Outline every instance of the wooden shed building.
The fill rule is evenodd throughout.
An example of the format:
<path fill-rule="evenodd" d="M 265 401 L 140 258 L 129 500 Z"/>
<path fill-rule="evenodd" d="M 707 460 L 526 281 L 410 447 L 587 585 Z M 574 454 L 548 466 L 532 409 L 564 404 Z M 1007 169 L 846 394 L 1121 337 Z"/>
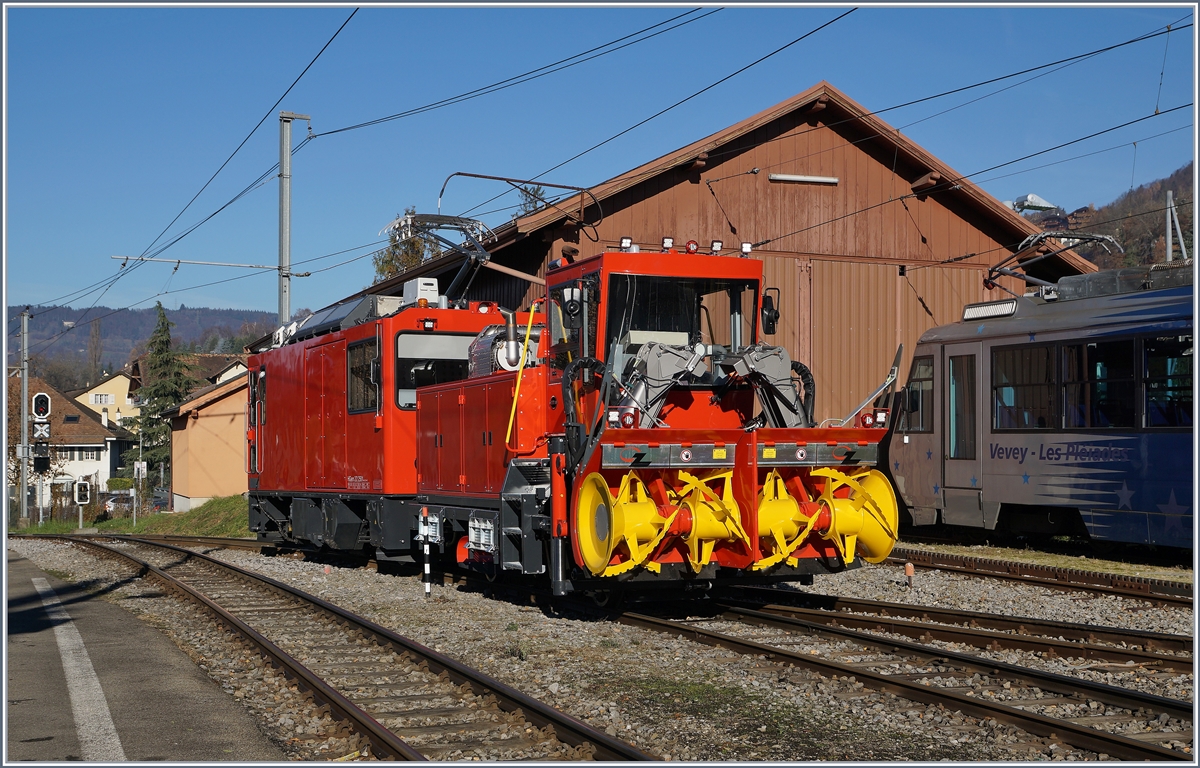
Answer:
<path fill-rule="evenodd" d="M 700 242 L 705 251 L 712 240 L 723 240 L 726 252 L 736 256 L 741 242 L 754 244 L 753 257 L 764 261 L 765 285 L 781 289 L 779 332 L 767 341 L 786 347 L 793 358 L 807 363 L 817 379 L 817 418 L 843 417 L 884 379 L 899 343 L 905 346 L 902 381 L 918 337 L 928 328 L 960 319 L 963 304 L 1004 297 L 1000 289 L 986 290 L 982 282 L 986 269 L 1016 251 L 1024 239 L 1040 230 L 828 83 L 823 83 L 723 130 L 590 188 L 590 195 L 567 197 L 495 229 L 496 239 L 486 244 L 494 263 L 544 277 L 548 262 L 575 247 L 582 258 L 612 248 L 626 235 L 644 250 L 657 249 L 663 236 Z M 469 298 L 525 308 L 543 289 L 520 279 L 484 269 L 471 284 Z M 448 253 L 369 288 L 366 293 L 398 293 L 403 282 L 418 276 L 438 276 L 444 290 L 461 264 L 462 256 Z M 1029 273 L 1047 279 L 1094 270 L 1096 266 L 1069 251 L 1040 261 Z M 1021 293 L 1023 284 L 1005 279 L 1002 285 Z"/>

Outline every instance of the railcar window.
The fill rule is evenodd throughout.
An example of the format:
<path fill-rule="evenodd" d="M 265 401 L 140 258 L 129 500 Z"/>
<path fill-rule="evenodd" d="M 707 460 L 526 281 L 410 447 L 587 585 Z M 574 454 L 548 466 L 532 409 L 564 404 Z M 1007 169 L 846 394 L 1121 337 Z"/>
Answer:
<path fill-rule="evenodd" d="M 373 338 L 350 346 L 347 351 L 348 371 L 347 403 L 349 412 L 356 413 L 375 411 L 378 406 L 379 389 L 378 382 L 373 380 L 378 377 L 372 375 L 377 366 L 378 354 L 378 342 Z"/>
<path fill-rule="evenodd" d="M 975 355 L 970 355 L 949 357 L 948 420 L 948 459 L 974 459 L 976 455 L 976 396 Z"/>
<path fill-rule="evenodd" d="M 402 408 L 416 408 L 416 388 L 466 379 L 468 375 L 469 346 L 474 339 L 474 335 L 448 334 L 401 333 L 396 336 L 396 404 Z"/>
<path fill-rule="evenodd" d="M 553 287 L 550 292 L 550 304 L 549 308 L 551 338 L 550 357 L 552 366 L 561 369 L 580 357 L 592 354 L 596 338 L 598 315 L 598 280 L 595 275 L 587 275 L 580 281 Z M 586 342 L 587 349 L 583 349 Z"/>
<path fill-rule="evenodd" d="M 265 366 L 259 369 L 258 378 L 258 421 L 262 424 L 266 424 L 266 392 L 267 376 Z"/>
<path fill-rule="evenodd" d="M 1193 374 L 1193 337 L 1189 334 L 1183 336 L 1153 337 L 1143 341 L 1144 355 L 1145 427 L 1191 427 L 1193 423 L 1193 396 L 1192 392 Z"/>
<path fill-rule="evenodd" d="M 931 432 L 933 428 L 933 356 L 914 357 L 908 382 L 906 386 L 906 398 L 898 427 L 903 432 Z"/>
<path fill-rule="evenodd" d="M 252 372 L 248 374 L 249 385 L 248 390 L 249 405 L 247 418 L 249 426 L 253 426 L 257 424 L 258 397 L 258 377 Z"/>
<path fill-rule="evenodd" d="M 1120 341 L 1071 344 L 1062 346 L 1064 428 L 1131 428 L 1135 426 L 1135 411 L 1136 359 L 1133 339 Z"/>
<path fill-rule="evenodd" d="M 1051 345 L 993 348 L 992 358 L 993 428 L 999 430 L 1055 429 L 1058 425 L 1055 405 L 1056 378 L 1053 349 Z"/>

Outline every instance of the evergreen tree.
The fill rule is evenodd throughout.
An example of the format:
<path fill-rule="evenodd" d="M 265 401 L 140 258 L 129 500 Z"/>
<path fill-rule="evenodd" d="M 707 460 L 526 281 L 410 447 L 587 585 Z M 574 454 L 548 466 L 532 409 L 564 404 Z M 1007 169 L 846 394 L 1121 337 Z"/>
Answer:
<path fill-rule="evenodd" d="M 440 250 L 434 241 L 418 237 L 401 240 L 397 231 L 391 231 L 389 245 L 371 255 L 375 273 L 374 283 L 381 282 L 420 264 L 426 259 L 440 255 Z M 416 212 L 414 207 L 408 207 L 404 215 L 412 215 Z"/>
<path fill-rule="evenodd" d="M 180 404 L 200 382 L 189 374 L 188 367 L 177 350 L 173 349 L 170 329 L 174 324 L 168 319 L 160 301 L 157 305 L 158 322 L 147 344 L 147 354 L 142 386 L 139 391 L 142 401 L 139 416 L 130 420 L 141 436 L 141 460 L 148 462 L 148 468 L 153 469 L 170 460 L 171 434 L 169 422 L 161 418 L 162 413 Z M 139 459 L 139 447 L 134 447 L 123 454 L 123 460 L 128 466 Z"/>
<path fill-rule="evenodd" d="M 522 185 L 517 188 L 520 196 L 520 200 L 517 213 L 513 215 L 514 219 L 524 216 L 537 210 L 546 204 L 544 188 L 540 185 Z"/>

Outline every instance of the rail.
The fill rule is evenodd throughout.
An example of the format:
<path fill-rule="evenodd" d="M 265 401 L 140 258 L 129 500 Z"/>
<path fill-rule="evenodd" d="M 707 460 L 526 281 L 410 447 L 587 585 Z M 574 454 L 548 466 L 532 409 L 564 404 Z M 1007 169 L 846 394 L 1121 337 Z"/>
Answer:
<path fill-rule="evenodd" d="M 1008 561 L 897 547 L 888 558 L 888 562 L 899 564 L 911 562 L 914 566 L 1010 580 L 1063 589 L 1077 589 L 1125 597 L 1131 597 L 1190 607 L 1193 605 L 1193 586 L 1189 583 Z"/>

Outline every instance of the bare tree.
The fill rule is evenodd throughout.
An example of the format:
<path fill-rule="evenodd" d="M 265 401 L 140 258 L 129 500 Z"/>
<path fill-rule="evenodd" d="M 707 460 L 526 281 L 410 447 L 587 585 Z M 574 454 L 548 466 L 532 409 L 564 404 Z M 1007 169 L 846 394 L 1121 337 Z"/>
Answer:
<path fill-rule="evenodd" d="M 101 367 L 102 349 L 101 324 L 100 318 L 91 321 L 88 348 L 88 385 L 96 384 L 100 379 L 102 371 Z"/>

